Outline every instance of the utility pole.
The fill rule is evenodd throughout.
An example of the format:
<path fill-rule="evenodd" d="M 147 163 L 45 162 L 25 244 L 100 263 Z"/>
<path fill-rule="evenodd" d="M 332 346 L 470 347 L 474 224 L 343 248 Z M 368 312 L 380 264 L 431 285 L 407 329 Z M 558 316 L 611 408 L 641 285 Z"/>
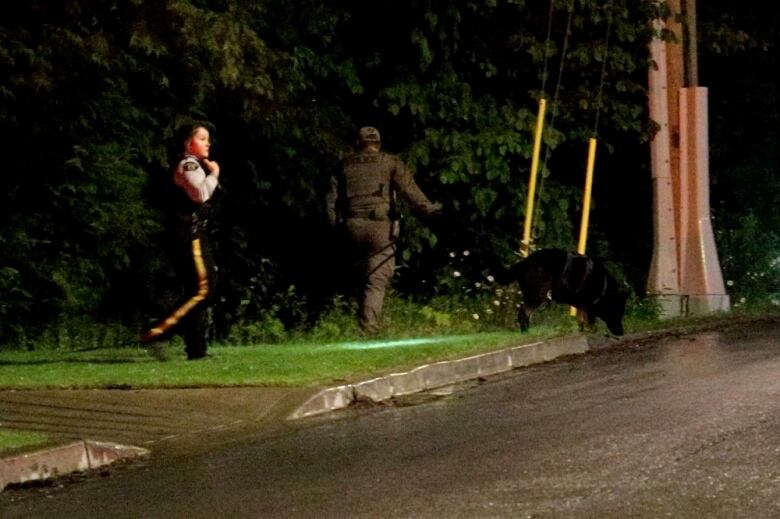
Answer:
<path fill-rule="evenodd" d="M 672 174 L 674 162 L 679 160 L 679 153 L 673 156 L 673 142 L 679 141 L 678 125 L 674 124 L 675 118 L 672 114 L 667 67 L 670 61 L 667 56 L 668 46 L 657 36 L 650 44 L 654 65 L 649 72 L 648 83 L 650 116 L 660 127 L 650 144 L 652 180 L 653 184 L 653 233 L 654 241 L 647 289 L 649 294 L 659 305 L 662 317 L 680 316 L 682 307 L 679 283 L 678 252 L 676 222 L 677 222 L 675 196 L 677 191 Z M 662 22 L 655 21 L 655 30 L 660 33 L 664 26 Z"/>
<path fill-rule="evenodd" d="M 657 31 L 665 28 L 673 33 L 676 41 L 665 42 L 656 37 L 650 47 L 655 67 L 650 71 L 648 81 L 650 115 L 661 127 L 651 144 L 651 163 L 654 199 L 654 246 L 648 282 L 648 293 L 660 303 L 662 317 L 728 311 L 730 304 L 723 282 L 711 224 L 709 194 L 709 161 L 707 89 L 697 86 L 698 74 L 696 53 L 695 0 L 685 0 L 685 10 L 678 0 L 666 0 L 673 13 L 686 14 L 686 30 L 673 18 L 665 21 L 657 20 L 654 25 Z"/>

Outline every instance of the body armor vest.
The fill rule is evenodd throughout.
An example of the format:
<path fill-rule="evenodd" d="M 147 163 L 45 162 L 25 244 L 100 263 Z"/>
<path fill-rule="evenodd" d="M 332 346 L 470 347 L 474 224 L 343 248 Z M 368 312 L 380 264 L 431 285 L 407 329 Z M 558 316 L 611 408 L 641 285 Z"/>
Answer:
<path fill-rule="evenodd" d="M 174 200 L 175 211 L 180 221 L 185 225 L 189 225 L 193 233 L 205 231 L 209 225 L 209 220 L 214 217 L 214 207 L 215 203 L 220 196 L 221 189 L 218 187 L 207 201 L 202 203 L 198 203 L 192 200 L 181 186 L 175 185 L 176 194 Z M 205 173 L 207 170 L 202 162 L 192 157 L 187 157 L 196 161 Z M 177 175 L 175 170 L 172 175 Z"/>
<path fill-rule="evenodd" d="M 395 218 L 394 195 L 392 185 L 393 163 L 387 155 L 381 152 L 361 152 L 351 156 L 345 160 L 340 186 L 342 192 L 339 198 L 344 202 L 340 212 L 344 218 L 365 218 L 373 220 L 390 220 Z"/>

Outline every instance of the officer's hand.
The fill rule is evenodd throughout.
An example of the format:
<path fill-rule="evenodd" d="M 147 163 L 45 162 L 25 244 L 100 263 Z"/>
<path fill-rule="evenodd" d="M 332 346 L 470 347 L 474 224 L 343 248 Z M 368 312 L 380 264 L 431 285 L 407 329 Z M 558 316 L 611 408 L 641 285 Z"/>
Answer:
<path fill-rule="evenodd" d="M 220 173 L 220 169 L 218 163 L 215 161 L 211 161 L 207 159 L 203 159 L 204 166 L 205 165 L 208 169 L 210 174 L 215 175 L 213 176 L 218 177 Z"/>

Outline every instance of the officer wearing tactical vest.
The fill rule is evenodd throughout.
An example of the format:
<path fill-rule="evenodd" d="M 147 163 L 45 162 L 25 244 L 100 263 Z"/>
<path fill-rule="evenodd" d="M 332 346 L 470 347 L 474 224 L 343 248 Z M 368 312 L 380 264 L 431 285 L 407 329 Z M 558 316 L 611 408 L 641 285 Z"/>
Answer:
<path fill-rule="evenodd" d="M 392 277 L 395 264 L 396 241 L 400 229 L 395 204 L 396 193 L 400 195 L 410 206 L 413 212 L 422 217 L 435 218 L 441 213 L 441 206 L 430 201 L 417 185 L 402 161 L 398 157 L 380 151 L 381 141 L 379 132 L 374 127 L 362 127 L 358 133 L 359 151 L 344 159 L 342 174 L 332 177 L 330 191 L 327 197 L 327 213 L 331 225 L 342 224 L 351 242 L 351 251 L 359 293 L 359 324 L 364 331 L 374 333 L 379 330 L 385 290 Z"/>

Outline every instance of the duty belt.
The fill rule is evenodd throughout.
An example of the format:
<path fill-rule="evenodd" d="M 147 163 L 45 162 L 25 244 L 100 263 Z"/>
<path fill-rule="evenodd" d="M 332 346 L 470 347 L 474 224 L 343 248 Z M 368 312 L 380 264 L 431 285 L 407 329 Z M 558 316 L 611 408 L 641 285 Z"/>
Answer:
<path fill-rule="evenodd" d="M 371 209 L 365 210 L 351 210 L 347 212 L 346 217 L 347 219 L 356 218 L 360 218 L 372 220 L 377 221 L 390 221 L 391 219 L 387 211 L 383 210 Z"/>

